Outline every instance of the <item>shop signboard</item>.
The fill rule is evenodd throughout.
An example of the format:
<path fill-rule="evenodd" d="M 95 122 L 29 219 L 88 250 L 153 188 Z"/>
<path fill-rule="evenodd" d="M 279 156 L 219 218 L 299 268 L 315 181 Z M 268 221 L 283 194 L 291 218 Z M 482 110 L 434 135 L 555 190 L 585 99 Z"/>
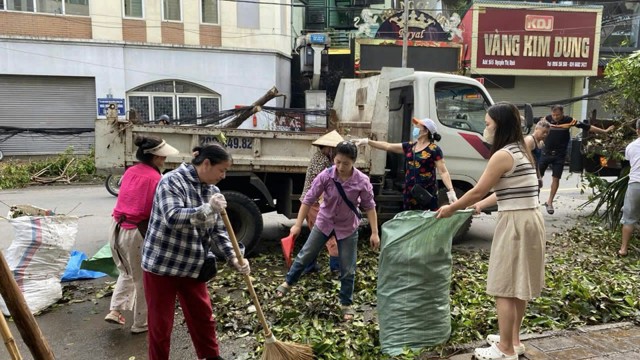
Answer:
<path fill-rule="evenodd" d="M 474 4 L 471 66 L 472 70 L 480 74 L 570 76 L 592 76 L 597 74 L 602 13 L 602 6 L 572 6 L 545 4 L 495 4 L 483 2 Z"/>

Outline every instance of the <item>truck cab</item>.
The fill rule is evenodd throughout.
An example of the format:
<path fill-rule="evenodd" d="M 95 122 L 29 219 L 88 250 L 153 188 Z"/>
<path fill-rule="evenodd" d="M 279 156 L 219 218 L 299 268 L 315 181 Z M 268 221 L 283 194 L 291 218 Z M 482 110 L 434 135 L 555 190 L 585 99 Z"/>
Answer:
<path fill-rule="evenodd" d="M 483 85 L 470 77 L 434 72 L 418 72 L 404 68 L 383 68 L 380 75 L 359 79 L 343 79 L 338 90 L 334 106 L 341 133 L 347 133 L 353 137 L 367 137 L 375 140 L 398 143 L 410 140 L 412 129 L 411 118 L 430 118 L 435 121 L 442 139 L 438 144 L 441 148 L 457 195 L 461 196 L 475 185 L 483 172 L 490 155 L 490 147 L 483 142 L 482 133 L 485 127 L 486 109 L 494 103 Z M 370 162 L 367 167 L 375 191 L 378 214 L 381 222 L 391 218 L 402 210 L 402 189 L 404 182 L 404 160 L 401 154 L 389 153 L 367 147 L 364 151 L 364 158 Z M 446 202 L 445 188 L 439 180 L 439 199 Z M 460 238 L 469 227 L 465 225 L 456 237 Z"/>
<path fill-rule="evenodd" d="M 394 80 L 390 83 L 389 98 L 389 133 L 386 141 L 393 143 L 410 140 L 412 126 L 410 118 L 431 118 L 438 126 L 438 133 L 443 137 L 438 144 L 443 150 L 445 161 L 458 195 L 462 194 L 474 186 L 482 173 L 490 156 L 489 148 L 483 141 L 482 134 L 484 130 L 486 109 L 493 104 L 492 99 L 481 84 L 475 80 L 467 77 L 436 73 L 416 72 L 414 74 Z M 387 158 L 388 167 L 396 185 L 403 183 L 404 164 L 401 158 L 389 154 Z"/>

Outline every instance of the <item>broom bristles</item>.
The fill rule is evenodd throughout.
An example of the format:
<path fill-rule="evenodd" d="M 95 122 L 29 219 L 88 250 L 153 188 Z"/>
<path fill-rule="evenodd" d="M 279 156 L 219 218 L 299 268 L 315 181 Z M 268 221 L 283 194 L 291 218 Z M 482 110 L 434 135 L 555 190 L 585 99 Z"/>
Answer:
<path fill-rule="evenodd" d="M 310 346 L 301 344 L 286 342 L 281 342 L 276 340 L 274 341 L 267 341 L 265 344 L 262 360 L 313 360 L 314 358 L 313 350 Z"/>

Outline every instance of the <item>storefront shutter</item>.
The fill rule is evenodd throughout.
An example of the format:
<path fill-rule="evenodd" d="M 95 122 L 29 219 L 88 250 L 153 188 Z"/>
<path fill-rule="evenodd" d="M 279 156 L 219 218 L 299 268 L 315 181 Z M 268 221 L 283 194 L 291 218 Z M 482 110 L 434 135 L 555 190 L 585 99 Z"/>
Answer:
<path fill-rule="evenodd" d="M 95 78 L 0 75 L 0 126 L 9 126 L 25 128 L 93 128 L 96 114 Z M 6 155 L 42 155 L 55 154 L 65 151 L 69 146 L 73 146 L 75 153 L 88 153 L 94 142 L 94 132 L 75 135 L 41 135 L 30 133 L 24 133 L 6 139 L 6 133 L 0 130 L 0 149 Z"/>

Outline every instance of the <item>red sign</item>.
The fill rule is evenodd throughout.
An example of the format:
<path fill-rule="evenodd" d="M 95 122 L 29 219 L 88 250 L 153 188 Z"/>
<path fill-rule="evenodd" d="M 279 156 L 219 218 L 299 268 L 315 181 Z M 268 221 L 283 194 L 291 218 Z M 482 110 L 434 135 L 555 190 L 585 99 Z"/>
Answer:
<path fill-rule="evenodd" d="M 473 35 L 478 34 L 472 40 L 472 51 L 471 68 L 481 74 L 497 74 L 567 76 L 587 76 L 596 75 L 599 50 L 600 27 L 602 11 L 602 7 L 571 7 L 546 4 L 538 9 L 534 6 L 512 5 L 492 5 L 484 3 L 474 5 Z"/>

